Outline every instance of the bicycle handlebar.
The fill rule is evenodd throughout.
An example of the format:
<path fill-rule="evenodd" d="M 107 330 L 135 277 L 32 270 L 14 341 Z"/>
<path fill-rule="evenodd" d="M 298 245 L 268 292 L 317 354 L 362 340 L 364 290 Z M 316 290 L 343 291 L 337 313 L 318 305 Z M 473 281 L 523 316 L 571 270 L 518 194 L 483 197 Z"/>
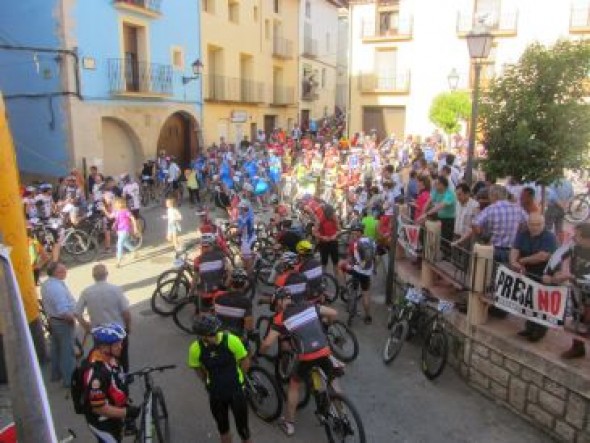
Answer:
<path fill-rule="evenodd" d="M 133 372 L 127 374 L 127 377 L 144 376 L 150 373 L 158 371 L 161 372 L 167 370 L 176 368 L 176 365 L 172 364 L 174 365 L 168 365 L 153 367 L 145 367 L 137 371 Z"/>

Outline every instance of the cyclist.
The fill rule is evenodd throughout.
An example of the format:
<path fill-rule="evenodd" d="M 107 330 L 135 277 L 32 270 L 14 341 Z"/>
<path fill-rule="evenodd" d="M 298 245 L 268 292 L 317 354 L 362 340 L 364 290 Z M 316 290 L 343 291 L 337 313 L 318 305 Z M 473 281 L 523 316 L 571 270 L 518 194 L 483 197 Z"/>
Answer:
<path fill-rule="evenodd" d="M 227 281 L 228 273 L 231 269 L 231 264 L 229 260 L 220 248 L 216 244 L 216 236 L 213 234 L 203 234 L 201 237 L 201 254 L 194 259 L 194 268 L 196 273 L 199 277 L 197 288 L 203 290 L 205 294 L 212 294 L 218 289 L 224 289 L 227 285 Z"/>
<path fill-rule="evenodd" d="M 323 270 L 321 262 L 314 256 L 313 245 L 307 240 L 302 240 L 297 244 L 296 248 L 299 260 L 295 267 L 295 271 L 301 273 L 306 277 L 308 288 L 308 292 L 307 297 L 308 301 L 315 303 L 323 303 L 323 287 L 322 280 Z"/>
<path fill-rule="evenodd" d="M 300 231 L 296 229 L 292 228 L 292 219 L 286 219 L 282 221 L 282 226 L 276 237 L 278 247 L 283 247 L 285 251 L 297 252 L 296 247 L 299 242 L 303 239 L 303 237 Z"/>
<path fill-rule="evenodd" d="M 53 185 L 46 183 L 40 185 L 39 189 L 40 191 L 36 198 L 37 211 L 38 217 L 45 220 L 50 218 L 54 214 L 56 209 L 55 204 L 52 197 Z"/>
<path fill-rule="evenodd" d="M 364 225 L 357 221 L 351 228 L 351 240 L 348 247 L 347 260 L 340 260 L 339 267 L 341 271 L 350 275 L 359 282 L 362 293 L 362 303 L 365 314 L 364 320 L 365 324 L 372 324 L 372 319 L 370 312 L 370 296 L 369 291 L 371 284 L 371 277 L 373 272 L 375 253 L 375 243 L 369 238 L 363 235 L 364 229 Z"/>
<path fill-rule="evenodd" d="M 252 210 L 248 201 L 242 200 L 238 206 L 240 213 L 238 217 L 238 228 L 241 240 L 241 253 L 243 260 L 245 269 L 251 271 L 253 262 L 252 251 L 253 245 L 257 238 L 255 233 L 254 224 L 254 215 Z"/>
<path fill-rule="evenodd" d="M 133 422 L 140 414 L 140 408 L 129 404 L 128 399 L 128 388 L 125 376 L 119 362 L 126 333 L 121 325 L 110 323 L 100 325 L 92 329 L 92 334 L 94 341 L 94 346 L 88 357 L 88 367 L 83 375 L 83 383 L 85 399 L 84 403 L 88 406 L 85 417 L 91 432 L 97 438 L 99 443 L 121 442 L 123 426 L 126 422 L 128 430 L 133 428 Z"/>
<path fill-rule="evenodd" d="M 241 340 L 230 332 L 221 332 L 221 321 L 212 315 L 204 315 L 197 318 L 193 326 L 193 332 L 201 337 L 190 346 L 188 356 L 188 366 L 194 369 L 199 377 L 206 386 L 209 397 L 210 410 L 217 424 L 222 443 L 231 443 L 231 438 L 229 420 L 229 409 L 232 410 L 237 430 L 243 443 L 251 443 L 248 422 L 248 408 L 247 401 L 244 391 L 244 372 L 248 371 L 250 364 L 248 353 Z"/>
<path fill-rule="evenodd" d="M 274 285 L 277 287 L 281 287 L 287 290 L 292 298 L 306 300 L 308 296 L 309 292 L 308 282 L 306 276 L 301 272 L 296 269 L 298 258 L 297 254 L 290 252 L 286 252 L 282 255 L 278 269 L 274 268 L 269 280 L 272 281 L 273 274 L 277 271 L 281 273 L 274 279 Z"/>
<path fill-rule="evenodd" d="M 298 340 L 300 352 L 298 356 L 297 372 L 290 377 L 287 399 L 287 406 L 286 413 L 280 424 L 281 428 L 288 436 L 292 436 L 295 432 L 294 422 L 297 405 L 299 401 L 299 395 L 300 383 L 308 378 L 310 370 L 315 367 L 320 367 L 331 380 L 333 373 L 333 364 L 330 359 L 331 351 L 322 324 L 322 318 L 331 321 L 337 318 L 337 313 L 334 309 L 323 306 L 307 304 L 303 298 L 292 297 L 288 290 L 282 288 L 275 291 L 273 303 L 277 313 L 274 317 L 270 330 L 260 347 L 259 353 L 263 354 L 281 337 L 292 335 Z"/>
<path fill-rule="evenodd" d="M 245 292 L 248 282 L 248 275 L 244 269 L 237 268 L 232 271 L 231 276 L 230 287 L 228 291 L 216 297 L 214 303 L 214 308 L 215 314 L 222 324 L 225 329 L 240 337 L 245 343 L 247 336 L 251 334 L 254 328 L 254 322 L 252 314 L 252 302 Z"/>

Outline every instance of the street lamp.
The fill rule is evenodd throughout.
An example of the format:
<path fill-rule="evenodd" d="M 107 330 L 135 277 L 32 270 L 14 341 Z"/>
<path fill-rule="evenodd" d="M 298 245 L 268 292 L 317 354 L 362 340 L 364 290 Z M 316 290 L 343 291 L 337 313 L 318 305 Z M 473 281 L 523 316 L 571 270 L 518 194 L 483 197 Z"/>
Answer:
<path fill-rule="evenodd" d="M 466 36 L 469 54 L 474 66 L 474 82 L 472 94 L 472 108 L 470 128 L 467 166 L 465 173 L 465 181 L 470 185 L 472 184 L 473 166 L 477 119 L 478 115 L 479 86 L 482 66 L 481 61 L 489 56 L 493 40 L 493 36 L 481 22 Z"/>
<path fill-rule="evenodd" d="M 447 77 L 449 88 L 453 92 L 457 90 L 458 86 L 459 78 L 460 78 L 456 68 L 453 68 Z"/>
<path fill-rule="evenodd" d="M 200 78 L 201 73 L 203 66 L 202 62 L 198 58 L 196 61 L 192 63 L 191 67 L 194 75 L 191 77 L 183 76 L 182 78 L 182 82 L 184 86 L 193 80 Z"/>

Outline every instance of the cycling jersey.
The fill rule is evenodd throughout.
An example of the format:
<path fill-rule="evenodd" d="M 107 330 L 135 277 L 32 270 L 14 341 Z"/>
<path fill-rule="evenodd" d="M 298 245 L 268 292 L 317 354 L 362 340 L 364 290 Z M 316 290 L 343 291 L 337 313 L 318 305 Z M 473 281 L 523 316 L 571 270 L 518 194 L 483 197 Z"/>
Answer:
<path fill-rule="evenodd" d="M 95 428 L 109 432 L 122 426 L 122 420 L 109 418 L 97 414 L 92 411 L 92 408 L 100 407 L 106 404 L 118 407 L 126 407 L 128 400 L 128 389 L 124 373 L 122 368 L 114 358 L 110 361 L 105 361 L 100 353 L 96 350 L 92 350 L 88 357 L 89 368 L 86 371 L 83 378 L 84 382 L 86 400 L 86 404 L 90 406 L 85 414 L 87 422 Z"/>
<path fill-rule="evenodd" d="M 308 289 L 310 297 L 315 297 L 321 295 L 322 289 L 322 281 L 323 269 L 320 261 L 312 256 L 298 264 L 296 271 L 303 274 L 307 280 Z"/>
<path fill-rule="evenodd" d="M 277 236 L 278 243 L 288 250 L 292 252 L 296 253 L 296 246 L 303 238 L 302 236 L 297 230 L 289 229 L 279 233 Z"/>
<path fill-rule="evenodd" d="M 138 184 L 135 182 L 132 182 L 125 184 L 122 190 L 122 195 L 129 201 L 128 206 L 130 210 L 139 209 L 141 206 L 140 189 Z"/>
<path fill-rule="evenodd" d="M 243 292 L 235 290 L 229 292 L 225 292 L 215 298 L 214 307 L 215 314 L 223 324 L 224 328 L 240 337 L 244 337 L 244 318 L 252 316 L 252 302 Z"/>
<path fill-rule="evenodd" d="M 41 194 L 37 196 L 36 201 L 40 206 L 38 209 L 38 214 L 40 218 L 46 219 L 51 217 L 52 215 L 53 200 L 51 196 L 45 194 Z"/>
<path fill-rule="evenodd" d="M 244 382 L 244 376 L 239 366 L 239 362 L 247 357 L 247 352 L 240 338 L 228 332 L 219 332 L 217 335 L 217 344 L 211 345 L 207 345 L 201 340 L 195 341 L 189 349 L 188 366 L 194 368 L 204 368 L 207 373 L 207 386 L 211 397 L 220 398 L 226 398 L 230 397 L 237 391 L 241 390 Z"/>
<path fill-rule="evenodd" d="M 203 253 L 200 257 L 196 258 L 194 263 L 195 269 L 197 269 L 200 276 L 200 287 L 208 291 L 212 291 L 216 288 L 222 285 L 226 270 L 225 267 L 225 257 L 222 251 L 215 249 Z"/>
<path fill-rule="evenodd" d="M 273 323 L 272 327 L 282 335 L 289 333 L 293 334 L 298 340 L 299 350 L 298 360 L 303 361 L 310 361 L 331 355 L 329 344 L 323 329 L 319 312 L 319 307 L 313 305 L 303 304 L 293 304 L 286 307 L 284 311 L 276 315 L 273 319 Z"/>
<path fill-rule="evenodd" d="M 288 270 L 277 277 L 275 281 L 275 286 L 285 288 L 289 293 L 293 300 L 306 300 L 309 291 L 307 279 L 303 273 L 292 270 Z"/>

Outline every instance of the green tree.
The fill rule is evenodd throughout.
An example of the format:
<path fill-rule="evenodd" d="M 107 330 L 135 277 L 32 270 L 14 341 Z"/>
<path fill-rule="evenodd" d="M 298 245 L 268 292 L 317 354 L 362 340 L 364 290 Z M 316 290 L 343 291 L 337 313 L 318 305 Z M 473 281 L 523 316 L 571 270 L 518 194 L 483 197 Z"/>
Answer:
<path fill-rule="evenodd" d="M 431 122 L 444 131 L 449 137 L 454 133 L 458 132 L 461 128 L 460 121 L 467 121 L 471 115 L 471 101 L 468 93 L 461 91 L 454 91 L 439 94 L 434 98 L 430 108 L 429 117 Z"/>
<path fill-rule="evenodd" d="M 550 48 L 539 44 L 533 44 L 526 49 L 519 62 L 506 68 L 503 75 L 493 80 L 487 90 L 483 93 L 480 118 L 481 131 L 488 154 L 483 166 L 486 171 L 497 177 L 511 176 L 522 181 L 537 181 L 544 185 L 563 177 L 564 168 L 584 168 L 589 166 L 590 118 L 590 108 L 585 100 L 590 94 L 588 75 L 590 68 L 590 41 L 560 41 Z"/>

